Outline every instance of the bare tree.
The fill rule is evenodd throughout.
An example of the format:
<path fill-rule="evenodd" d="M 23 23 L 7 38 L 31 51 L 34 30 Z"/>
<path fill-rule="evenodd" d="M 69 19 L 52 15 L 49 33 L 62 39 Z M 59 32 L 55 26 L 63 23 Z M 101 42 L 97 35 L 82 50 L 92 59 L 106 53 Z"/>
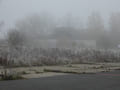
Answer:
<path fill-rule="evenodd" d="M 71 13 L 67 14 L 63 17 L 60 19 L 58 23 L 59 23 L 59 26 L 68 28 L 81 29 L 83 28 L 83 24 L 80 19 L 79 17 L 75 17 L 71 14 L 69 14 Z"/>
<path fill-rule="evenodd" d="M 120 44 L 119 40 L 120 36 L 120 12 L 116 13 L 112 13 L 110 17 L 110 22 L 109 20 L 111 34 L 111 39 L 113 43 L 114 47 L 118 47 L 116 46 Z"/>
<path fill-rule="evenodd" d="M 51 16 L 50 16 L 46 14 L 42 14 L 38 15 L 39 14 L 36 14 L 32 15 L 22 20 L 17 22 L 16 27 L 19 31 L 21 31 L 26 34 L 26 36 L 28 40 L 29 44 L 31 44 L 35 45 L 40 46 L 39 43 L 39 42 L 42 38 L 44 40 L 47 36 L 48 38 L 48 36 L 51 31 L 52 29 L 53 31 L 54 25 L 54 21 Z"/>
<path fill-rule="evenodd" d="M 14 48 L 23 46 L 25 42 L 25 37 L 23 33 L 15 29 L 11 30 L 7 33 L 7 38 L 8 44 L 11 46 L 9 47 L 14 47 Z"/>
<path fill-rule="evenodd" d="M 96 40 L 96 46 L 99 47 L 102 39 L 101 39 L 103 35 L 104 37 L 105 31 L 104 24 L 103 20 L 101 16 L 98 12 L 94 12 L 91 14 L 92 15 L 88 17 L 88 37 L 93 40 Z M 103 42 L 102 41 L 102 43 L 103 43 Z"/>
<path fill-rule="evenodd" d="M 102 33 L 103 35 L 104 29 L 104 23 L 102 18 L 98 12 L 94 12 L 91 14 L 92 15 L 88 17 L 88 31 L 91 35 L 93 39 L 95 39 L 99 38 L 99 35 L 100 37 Z"/>

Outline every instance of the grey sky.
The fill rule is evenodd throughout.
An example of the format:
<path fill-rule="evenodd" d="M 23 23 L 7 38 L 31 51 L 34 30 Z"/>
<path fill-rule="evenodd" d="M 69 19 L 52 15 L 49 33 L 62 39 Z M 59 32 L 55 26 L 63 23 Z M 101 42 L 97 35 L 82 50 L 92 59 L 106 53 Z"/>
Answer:
<path fill-rule="evenodd" d="M 3 1 L 0 7 L 0 20 L 6 21 L 5 22 L 7 27 L 8 26 L 13 26 L 16 21 L 17 20 L 22 18 L 30 14 L 35 13 L 39 13 L 45 11 L 57 17 L 59 17 L 63 16 L 68 13 L 72 13 L 72 15 L 77 16 L 79 16 L 84 19 L 85 18 L 93 11 L 99 11 L 102 15 L 104 18 L 108 18 L 109 14 L 113 12 L 120 11 L 120 0 L 3 0 Z"/>

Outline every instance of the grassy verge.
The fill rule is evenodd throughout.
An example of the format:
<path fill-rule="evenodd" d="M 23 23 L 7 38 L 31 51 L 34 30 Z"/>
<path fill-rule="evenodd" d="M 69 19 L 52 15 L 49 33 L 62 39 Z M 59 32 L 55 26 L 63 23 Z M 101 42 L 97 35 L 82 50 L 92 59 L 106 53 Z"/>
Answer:
<path fill-rule="evenodd" d="M 25 67 L 13 68 L 11 69 L 17 73 L 19 74 L 16 75 L 8 76 L 3 79 L 6 80 L 10 80 L 23 79 L 25 79 L 21 77 L 24 76 L 28 78 L 30 77 L 30 78 L 45 76 L 50 76 L 48 75 L 49 73 L 52 77 L 53 74 L 53 76 L 57 74 L 57 75 L 60 74 L 61 76 L 61 73 L 66 74 L 64 73 L 68 74 L 67 73 L 71 74 L 69 73 L 74 74 L 95 74 L 99 72 L 106 72 L 114 70 L 120 70 L 120 63 L 95 63 L 93 64 L 73 64 L 69 65 L 55 66 L 49 66 L 33 67 Z M 28 75 L 29 77 L 27 77 Z M 51 74 L 52 72 L 52 75 Z"/>
<path fill-rule="evenodd" d="M 78 74 L 95 74 L 95 72 L 89 71 L 90 72 L 86 71 L 82 71 L 72 70 L 60 70 L 48 69 L 44 69 L 45 72 L 52 72 L 61 73 L 65 73 Z"/>

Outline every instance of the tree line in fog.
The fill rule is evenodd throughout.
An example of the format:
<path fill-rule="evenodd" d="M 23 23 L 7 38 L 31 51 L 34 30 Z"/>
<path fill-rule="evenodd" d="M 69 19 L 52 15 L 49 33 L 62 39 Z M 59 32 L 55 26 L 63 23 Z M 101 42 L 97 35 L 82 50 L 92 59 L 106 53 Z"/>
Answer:
<path fill-rule="evenodd" d="M 48 14 L 39 14 L 41 15 L 36 14 L 29 16 L 21 20 L 17 21 L 17 22 L 14 28 L 10 29 L 6 36 L 8 43 L 15 46 L 16 45 L 34 45 L 32 46 L 38 45 L 39 47 L 39 43 L 37 43 L 41 40 L 59 40 L 63 41 L 65 40 L 69 41 L 79 40 L 93 40 L 96 42 L 96 46 L 97 48 L 108 49 L 118 48 L 120 43 L 120 39 L 119 41 L 120 35 L 120 14 L 119 12 L 111 14 L 109 20 L 108 25 L 106 25 L 104 24 L 104 20 L 100 14 L 101 13 L 95 12 L 88 17 L 88 19 L 86 25 L 83 25 L 82 21 L 79 18 L 75 17 L 74 17 L 70 14 L 69 14 L 64 17 L 60 19 L 56 19 L 50 15 Z"/>
<path fill-rule="evenodd" d="M 119 62 L 120 54 L 119 50 L 117 51 L 112 50 L 115 49 L 119 48 L 120 40 L 119 42 L 120 34 L 120 30 L 119 32 L 120 26 L 120 13 L 114 13 L 110 15 L 109 21 L 109 25 L 108 27 L 105 25 L 101 15 L 100 14 L 95 12 L 96 13 L 92 13 L 88 18 L 88 21 L 85 27 L 83 27 L 81 20 L 71 15 L 67 15 L 61 19 L 57 20 L 53 17 L 48 14 L 39 14 L 41 15 L 35 14 L 27 17 L 21 20 L 17 21 L 17 22 L 14 28 L 10 29 L 5 37 L 5 45 L 7 45 L 7 47 L 0 47 L 0 64 L 3 65 L 19 65 L 17 66 L 26 65 L 50 65 L 63 64 L 76 63 L 97 62 Z M 71 41 L 73 42 L 77 40 L 79 41 L 83 40 L 84 41 L 91 41 L 89 42 L 95 41 L 96 43 L 96 47 L 87 49 L 86 48 L 82 49 L 81 48 L 76 50 L 66 47 L 68 48 L 59 48 L 59 46 L 63 45 L 60 43 L 66 44 L 66 42 Z M 39 41 L 46 41 L 48 42 L 50 40 L 56 40 L 60 42 L 57 48 L 56 47 L 50 48 L 49 47 L 50 44 L 48 44 L 48 48 L 42 48 L 40 47 L 42 42 Z M 67 45 L 72 44 L 72 46 L 76 46 L 76 43 L 69 43 Z M 85 46 L 82 44 L 80 44 L 80 46 Z"/>

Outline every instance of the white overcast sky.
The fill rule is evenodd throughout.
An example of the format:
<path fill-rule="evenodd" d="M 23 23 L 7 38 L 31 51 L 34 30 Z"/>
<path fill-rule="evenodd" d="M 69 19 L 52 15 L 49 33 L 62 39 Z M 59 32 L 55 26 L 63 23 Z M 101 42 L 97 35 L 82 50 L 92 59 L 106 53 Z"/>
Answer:
<path fill-rule="evenodd" d="M 120 0 L 3 0 L 3 1 L 0 6 L 0 20 L 3 20 L 6 24 L 6 26 L 13 26 L 15 22 L 21 18 L 22 18 L 29 15 L 30 14 L 35 13 L 39 13 L 44 11 L 49 13 L 53 15 L 53 16 L 60 17 L 64 16 L 65 14 L 70 13 L 75 16 L 79 16 L 84 19 L 88 17 L 92 11 L 99 11 L 102 15 L 104 18 L 108 18 L 108 17 L 110 13 L 120 11 Z"/>

